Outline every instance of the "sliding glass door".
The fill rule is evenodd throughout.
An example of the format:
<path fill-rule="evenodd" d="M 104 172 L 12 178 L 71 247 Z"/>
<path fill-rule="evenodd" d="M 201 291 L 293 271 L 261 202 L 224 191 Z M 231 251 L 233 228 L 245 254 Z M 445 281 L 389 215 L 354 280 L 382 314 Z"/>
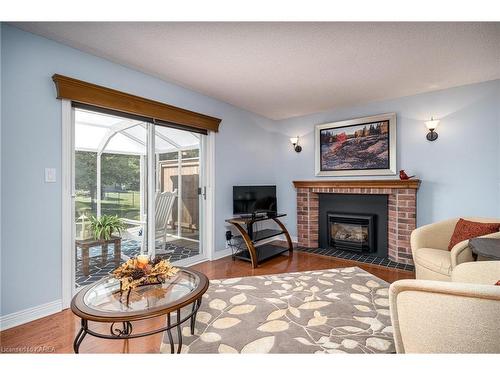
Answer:
<path fill-rule="evenodd" d="M 205 141 L 205 135 L 169 127 L 155 125 L 147 121 L 85 109 L 74 108 L 74 185 L 75 289 L 99 280 L 108 275 L 121 263 L 140 254 L 146 254 L 152 257 L 158 256 L 176 262 L 203 257 L 203 251 L 200 242 L 203 221 L 200 214 L 204 209 L 200 193 L 204 191 L 201 150 Z"/>
<path fill-rule="evenodd" d="M 157 220 L 156 225 L 158 240 L 156 248 L 157 254 L 170 254 L 171 261 L 177 261 L 197 256 L 200 252 L 200 206 L 203 202 L 200 198 L 201 183 L 200 178 L 200 148 L 203 135 L 171 128 L 155 126 L 155 133 L 156 183 L 156 195 L 161 196 L 167 194 L 173 194 L 174 198 L 171 209 L 167 210 L 159 204 L 156 215 Z"/>

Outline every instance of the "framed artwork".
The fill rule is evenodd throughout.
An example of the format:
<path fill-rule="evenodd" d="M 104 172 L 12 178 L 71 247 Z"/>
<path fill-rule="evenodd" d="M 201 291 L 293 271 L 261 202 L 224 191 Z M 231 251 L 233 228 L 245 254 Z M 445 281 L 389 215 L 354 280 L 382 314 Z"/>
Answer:
<path fill-rule="evenodd" d="M 372 116 L 318 125 L 315 130 L 315 168 L 317 176 L 356 176 L 379 175 L 391 175 L 396 174 L 396 113 L 391 113 Z"/>

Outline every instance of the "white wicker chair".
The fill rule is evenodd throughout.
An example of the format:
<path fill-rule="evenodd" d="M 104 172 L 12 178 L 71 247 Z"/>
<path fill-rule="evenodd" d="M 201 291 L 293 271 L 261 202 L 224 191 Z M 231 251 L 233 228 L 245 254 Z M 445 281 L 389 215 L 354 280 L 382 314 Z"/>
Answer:
<path fill-rule="evenodd" d="M 155 217 L 155 241 L 161 240 L 163 246 L 166 241 L 168 220 L 172 211 L 175 200 L 177 196 L 177 188 L 172 192 L 157 192 L 155 198 L 155 206 L 156 210 Z M 123 234 L 124 238 L 133 239 L 141 242 L 141 252 L 144 252 L 146 248 L 146 217 L 141 220 L 123 219 L 124 222 L 133 226 L 125 230 Z"/>

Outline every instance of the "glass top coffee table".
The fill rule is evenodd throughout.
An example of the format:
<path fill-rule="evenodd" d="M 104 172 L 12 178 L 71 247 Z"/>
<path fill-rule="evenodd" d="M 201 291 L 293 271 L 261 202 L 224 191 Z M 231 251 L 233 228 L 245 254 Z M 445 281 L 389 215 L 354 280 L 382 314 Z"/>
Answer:
<path fill-rule="evenodd" d="M 171 329 L 177 328 L 178 344 L 177 353 L 181 353 L 182 339 L 181 324 L 190 319 L 191 334 L 194 334 L 196 314 L 201 304 L 202 296 L 208 288 L 209 283 L 207 277 L 199 272 L 180 267 L 176 275 L 162 283 L 137 287 L 128 294 L 120 291 L 120 282 L 111 276 L 99 281 L 84 288 L 75 295 L 71 303 L 72 312 L 81 318 L 81 327 L 74 341 L 73 348 L 75 353 L 79 352 L 80 345 L 87 334 L 104 339 L 129 339 L 147 336 L 166 331 L 168 335 L 172 354 L 174 351 L 174 344 Z M 166 326 L 150 331 L 132 334 L 133 327 L 132 322 L 156 317 L 166 315 Z M 89 328 L 89 321 L 105 323 L 110 323 L 109 334 L 100 333 Z M 180 309 L 191 304 L 191 309 L 186 313 Z M 175 314 L 174 322 L 171 314 Z"/>

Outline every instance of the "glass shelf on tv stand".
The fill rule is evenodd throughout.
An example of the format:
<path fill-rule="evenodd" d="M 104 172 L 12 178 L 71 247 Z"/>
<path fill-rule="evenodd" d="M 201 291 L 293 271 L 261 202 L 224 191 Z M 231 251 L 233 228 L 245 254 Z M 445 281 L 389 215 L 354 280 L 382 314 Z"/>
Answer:
<path fill-rule="evenodd" d="M 286 228 L 279 219 L 287 215 L 283 213 L 279 213 L 272 215 L 268 215 L 249 217 L 234 217 L 225 221 L 235 226 L 240 233 L 235 239 L 240 243 L 239 250 L 232 257 L 252 262 L 252 267 L 256 268 L 258 264 L 277 255 L 287 251 L 293 251 L 293 246 L 288 232 Z M 256 222 L 265 221 L 272 220 L 281 228 L 279 230 L 275 229 L 265 229 L 253 232 L 253 224 Z M 257 244 L 258 242 L 275 237 L 281 235 L 285 235 L 289 247 L 284 247 L 266 243 Z M 246 249 L 241 247 L 244 243 Z"/>
<path fill-rule="evenodd" d="M 235 216 L 232 218 L 226 220 L 226 222 L 231 223 L 236 222 L 238 223 L 247 225 L 253 223 L 261 221 L 271 220 L 275 218 L 279 218 L 287 215 L 284 213 L 277 213 L 275 214 L 258 214 L 254 217 L 251 215 Z"/>

